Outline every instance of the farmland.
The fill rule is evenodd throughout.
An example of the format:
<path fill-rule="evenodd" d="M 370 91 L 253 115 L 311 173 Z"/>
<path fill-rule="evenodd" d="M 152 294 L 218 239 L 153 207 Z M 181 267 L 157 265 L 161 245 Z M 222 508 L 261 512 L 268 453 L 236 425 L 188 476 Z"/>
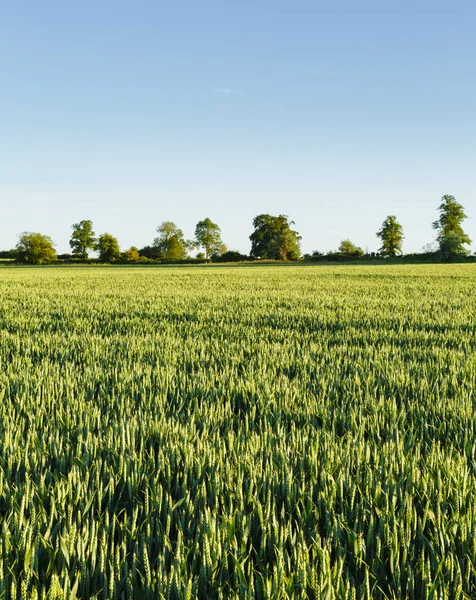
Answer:
<path fill-rule="evenodd" d="M 476 594 L 476 334 L 476 268 L 472 265 L 397 266 L 120 268 L 0 268 L 0 599 L 255 598 L 359 599 L 364 598 L 474 598 Z"/>

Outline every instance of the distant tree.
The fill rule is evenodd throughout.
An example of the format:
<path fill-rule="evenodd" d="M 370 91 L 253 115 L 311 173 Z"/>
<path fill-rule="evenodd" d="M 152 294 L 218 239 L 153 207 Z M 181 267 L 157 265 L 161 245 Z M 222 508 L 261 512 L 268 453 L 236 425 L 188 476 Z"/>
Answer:
<path fill-rule="evenodd" d="M 398 222 L 395 215 L 389 215 L 383 222 L 381 228 L 376 235 L 381 239 L 382 245 L 378 252 L 383 256 L 388 257 L 394 257 L 402 253 L 402 245 L 404 237 L 402 227 Z"/>
<path fill-rule="evenodd" d="M 18 255 L 18 251 L 16 248 L 14 249 L 0 251 L 0 259 L 4 259 L 11 260 L 17 259 Z"/>
<path fill-rule="evenodd" d="M 362 248 L 357 246 L 352 242 L 347 239 L 342 241 L 339 247 L 339 252 L 348 256 L 353 257 L 359 257 L 363 256 L 364 252 Z"/>
<path fill-rule="evenodd" d="M 208 260 L 212 254 L 218 253 L 223 244 L 221 237 L 221 231 L 218 225 L 212 222 L 209 218 L 205 218 L 205 219 L 197 223 L 195 231 L 195 238 L 197 247 L 203 247 L 205 251 L 205 258 Z"/>
<path fill-rule="evenodd" d="M 182 231 L 172 221 L 164 221 L 157 228 L 158 237 L 154 239 L 153 247 L 158 258 L 172 260 L 184 260 L 187 256 L 187 251 L 190 245 L 190 243 L 185 239 Z"/>
<path fill-rule="evenodd" d="M 95 233 L 93 230 L 93 225 L 91 220 L 83 220 L 78 223 L 72 225 L 73 232 L 69 243 L 74 255 L 85 260 L 88 258 L 88 250 L 95 250 L 97 241 L 95 237 Z"/>
<path fill-rule="evenodd" d="M 451 260 L 451 258 L 459 255 L 466 256 L 469 252 L 465 246 L 471 244 L 471 240 L 462 227 L 462 222 L 467 218 L 462 205 L 458 203 L 454 197 L 450 195 L 443 195 L 442 202 L 438 208 L 440 215 L 439 219 L 433 223 L 433 227 L 437 232 L 437 240 L 443 260 Z"/>
<path fill-rule="evenodd" d="M 159 258 L 159 252 L 157 248 L 153 246 L 145 246 L 139 250 L 139 253 L 140 257 L 144 257 L 145 258 L 154 260 Z"/>
<path fill-rule="evenodd" d="M 24 232 L 19 236 L 19 240 L 16 247 L 17 253 L 17 261 L 32 264 L 43 264 L 51 262 L 57 259 L 57 254 L 54 248 L 54 245 L 50 237 L 38 233 Z"/>
<path fill-rule="evenodd" d="M 140 260 L 140 257 L 138 249 L 136 247 L 132 246 L 132 247 L 122 253 L 121 258 L 126 262 L 136 262 Z"/>
<path fill-rule="evenodd" d="M 221 243 L 214 249 L 210 256 L 211 259 L 214 260 L 228 252 L 228 250 L 227 246 L 223 243 Z"/>
<path fill-rule="evenodd" d="M 254 232 L 249 236 L 252 243 L 251 254 L 254 258 L 281 260 L 298 260 L 300 257 L 300 245 L 301 237 L 298 233 L 290 228 L 294 223 L 286 215 L 273 216 L 266 214 L 260 214 L 253 220 Z"/>
<path fill-rule="evenodd" d="M 227 250 L 226 252 L 220 255 L 216 255 L 212 256 L 213 262 L 240 262 L 249 261 L 250 257 L 246 255 L 241 254 L 240 252 L 231 250 Z"/>
<path fill-rule="evenodd" d="M 117 238 L 112 235 L 108 233 L 104 233 L 98 238 L 97 248 L 99 252 L 99 258 L 100 262 L 108 263 L 112 263 L 117 261 L 121 256 L 119 245 Z"/>
<path fill-rule="evenodd" d="M 321 252 L 317 250 L 315 250 L 310 254 L 308 253 L 304 254 L 302 258 L 306 261 L 316 261 L 321 259 L 324 257 L 324 253 Z"/>

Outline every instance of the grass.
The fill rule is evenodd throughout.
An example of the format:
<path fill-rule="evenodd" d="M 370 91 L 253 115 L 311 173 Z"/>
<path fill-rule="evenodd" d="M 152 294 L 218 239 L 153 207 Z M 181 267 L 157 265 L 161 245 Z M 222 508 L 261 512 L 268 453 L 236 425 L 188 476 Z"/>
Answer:
<path fill-rule="evenodd" d="M 0 271 L 0 598 L 96 599 L 267 598 L 475 598 L 476 583 L 476 540 L 475 297 L 476 269 L 473 265 L 371 266 L 159 268 L 69 268 L 5 269 Z"/>

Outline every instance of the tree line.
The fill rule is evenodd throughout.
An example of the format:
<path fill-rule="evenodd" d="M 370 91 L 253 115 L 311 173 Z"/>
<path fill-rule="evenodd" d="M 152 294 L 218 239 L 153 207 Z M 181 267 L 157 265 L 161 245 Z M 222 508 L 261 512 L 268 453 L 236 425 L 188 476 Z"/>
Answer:
<path fill-rule="evenodd" d="M 222 240 L 220 227 L 208 217 L 196 224 L 194 240 L 187 240 L 179 227 L 173 221 L 164 221 L 156 228 L 157 235 L 151 244 L 140 249 L 134 246 L 122 251 L 117 238 L 109 232 L 96 236 L 91 220 L 83 220 L 72 225 L 72 232 L 70 240 L 71 254 L 57 255 L 52 239 L 48 236 L 37 232 L 26 232 L 21 234 L 15 249 L 0 253 L 0 258 L 13 258 L 18 262 L 32 264 L 47 264 L 58 260 L 89 261 L 89 251 L 98 252 L 100 263 L 133 263 L 153 261 L 183 262 L 192 258 L 196 261 L 235 262 L 249 260 L 259 260 L 296 261 L 301 259 L 313 261 L 324 260 L 357 259 L 364 257 L 364 250 L 348 239 L 342 241 L 337 251 L 325 254 L 316 250 L 311 254 L 301 255 L 301 235 L 293 229 L 294 223 L 285 215 L 260 214 L 253 219 L 253 231 L 250 236 L 251 248 L 249 256 L 228 249 Z M 438 208 L 439 217 L 432 225 L 436 232 L 437 249 L 431 253 L 436 260 L 447 261 L 468 255 L 471 241 L 461 225 L 467 217 L 461 204 L 451 195 L 444 195 Z M 393 258 L 403 255 L 404 230 L 395 215 L 388 215 L 376 233 L 381 243 L 378 253 L 372 253 L 371 258 Z"/>

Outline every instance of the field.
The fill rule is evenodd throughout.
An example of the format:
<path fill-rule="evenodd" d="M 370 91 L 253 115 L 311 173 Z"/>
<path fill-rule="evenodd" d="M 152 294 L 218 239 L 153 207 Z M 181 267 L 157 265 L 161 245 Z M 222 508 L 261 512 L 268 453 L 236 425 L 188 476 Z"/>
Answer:
<path fill-rule="evenodd" d="M 96 599 L 269 598 L 349 599 L 380 598 L 476 598 L 476 265 L 416 266 L 113 268 L 0 268 L 0 599 Z"/>

